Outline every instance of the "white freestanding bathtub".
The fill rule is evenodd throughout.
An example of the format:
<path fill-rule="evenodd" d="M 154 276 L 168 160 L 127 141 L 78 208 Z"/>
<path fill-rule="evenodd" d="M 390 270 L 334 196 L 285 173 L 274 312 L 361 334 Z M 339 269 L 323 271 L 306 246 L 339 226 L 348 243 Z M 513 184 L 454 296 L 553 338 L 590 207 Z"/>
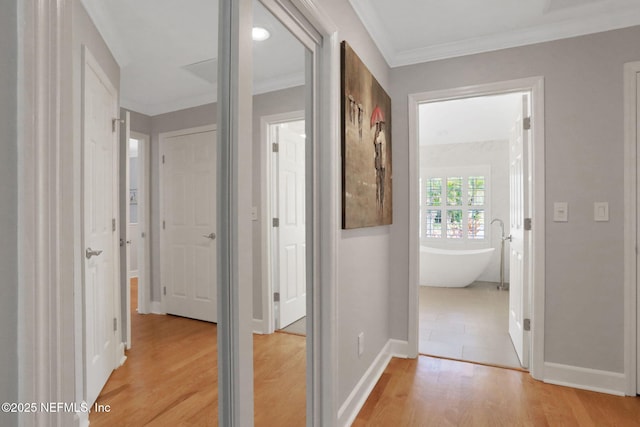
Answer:
<path fill-rule="evenodd" d="M 461 250 L 439 249 L 420 245 L 420 285 L 426 286 L 443 287 L 466 287 L 478 278 L 488 265 L 495 248 L 478 249 L 470 250 Z"/>

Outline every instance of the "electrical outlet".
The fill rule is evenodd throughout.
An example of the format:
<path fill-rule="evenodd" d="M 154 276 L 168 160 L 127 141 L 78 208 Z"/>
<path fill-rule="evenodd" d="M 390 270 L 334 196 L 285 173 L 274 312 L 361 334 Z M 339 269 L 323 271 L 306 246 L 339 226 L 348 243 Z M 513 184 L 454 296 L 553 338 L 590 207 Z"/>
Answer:
<path fill-rule="evenodd" d="M 359 333 L 357 338 L 358 350 L 358 356 L 361 356 L 364 352 L 364 333 L 362 332 L 360 333 Z"/>

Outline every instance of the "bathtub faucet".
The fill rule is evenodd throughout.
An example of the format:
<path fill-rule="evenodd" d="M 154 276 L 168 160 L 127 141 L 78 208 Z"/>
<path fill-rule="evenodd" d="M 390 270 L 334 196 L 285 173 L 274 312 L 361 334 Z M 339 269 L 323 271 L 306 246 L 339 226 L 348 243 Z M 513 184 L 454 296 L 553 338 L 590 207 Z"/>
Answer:
<path fill-rule="evenodd" d="M 511 235 L 507 236 L 505 236 L 504 227 L 504 223 L 501 219 L 497 218 L 494 218 L 491 222 L 492 225 L 495 222 L 499 222 L 501 229 L 501 238 L 503 241 L 506 240 L 511 241 L 512 239 Z"/>
<path fill-rule="evenodd" d="M 505 237 L 504 227 L 504 223 L 501 219 L 495 218 L 491 222 L 492 225 L 495 222 L 499 222 L 501 229 L 501 242 L 500 265 L 500 283 L 497 288 L 500 290 L 504 290 L 508 289 L 504 282 L 504 270 L 505 266 L 504 259 L 505 254 L 504 243 L 507 240 L 512 241 L 512 236 Z"/>
<path fill-rule="evenodd" d="M 504 233 L 504 223 L 501 219 L 495 218 L 491 221 L 491 225 L 492 224 L 496 222 L 499 222 L 501 229 L 501 238 L 505 239 L 504 238 L 505 234 Z"/>

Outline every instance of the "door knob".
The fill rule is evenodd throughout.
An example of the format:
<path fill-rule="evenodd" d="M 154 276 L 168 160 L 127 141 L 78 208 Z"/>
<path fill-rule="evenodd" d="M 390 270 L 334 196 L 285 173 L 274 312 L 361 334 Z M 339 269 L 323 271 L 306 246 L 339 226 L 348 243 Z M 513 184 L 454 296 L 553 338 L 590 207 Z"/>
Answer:
<path fill-rule="evenodd" d="M 85 252 L 85 255 L 87 259 L 89 259 L 94 256 L 98 256 L 104 251 L 100 250 L 93 250 L 89 247 L 88 247 Z"/>
<path fill-rule="evenodd" d="M 214 240 L 216 237 L 215 233 L 211 232 L 210 234 L 206 235 L 201 235 L 204 237 L 209 239 Z"/>

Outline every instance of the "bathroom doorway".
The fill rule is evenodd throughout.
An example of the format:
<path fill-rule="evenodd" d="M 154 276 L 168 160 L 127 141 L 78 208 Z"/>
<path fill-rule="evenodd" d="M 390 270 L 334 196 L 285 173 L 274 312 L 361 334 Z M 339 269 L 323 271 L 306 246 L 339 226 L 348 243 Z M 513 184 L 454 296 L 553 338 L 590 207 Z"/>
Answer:
<path fill-rule="evenodd" d="M 416 286 L 416 348 L 419 353 L 512 368 L 528 368 L 530 363 L 533 277 L 533 233 L 529 232 L 534 210 L 533 132 L 531 127 L 533 83 L 515 87 L 497 86 L 494 90 L 462 91 L 458 94 L 440 92 L 415 95 L 410 98 L 415 107 L 412 118 L 416 154 L 419 158 L 413 183 L 417 200 L 413 204 L 418 220 L 411 230 L 417 236 L 413 261 Z"/>

